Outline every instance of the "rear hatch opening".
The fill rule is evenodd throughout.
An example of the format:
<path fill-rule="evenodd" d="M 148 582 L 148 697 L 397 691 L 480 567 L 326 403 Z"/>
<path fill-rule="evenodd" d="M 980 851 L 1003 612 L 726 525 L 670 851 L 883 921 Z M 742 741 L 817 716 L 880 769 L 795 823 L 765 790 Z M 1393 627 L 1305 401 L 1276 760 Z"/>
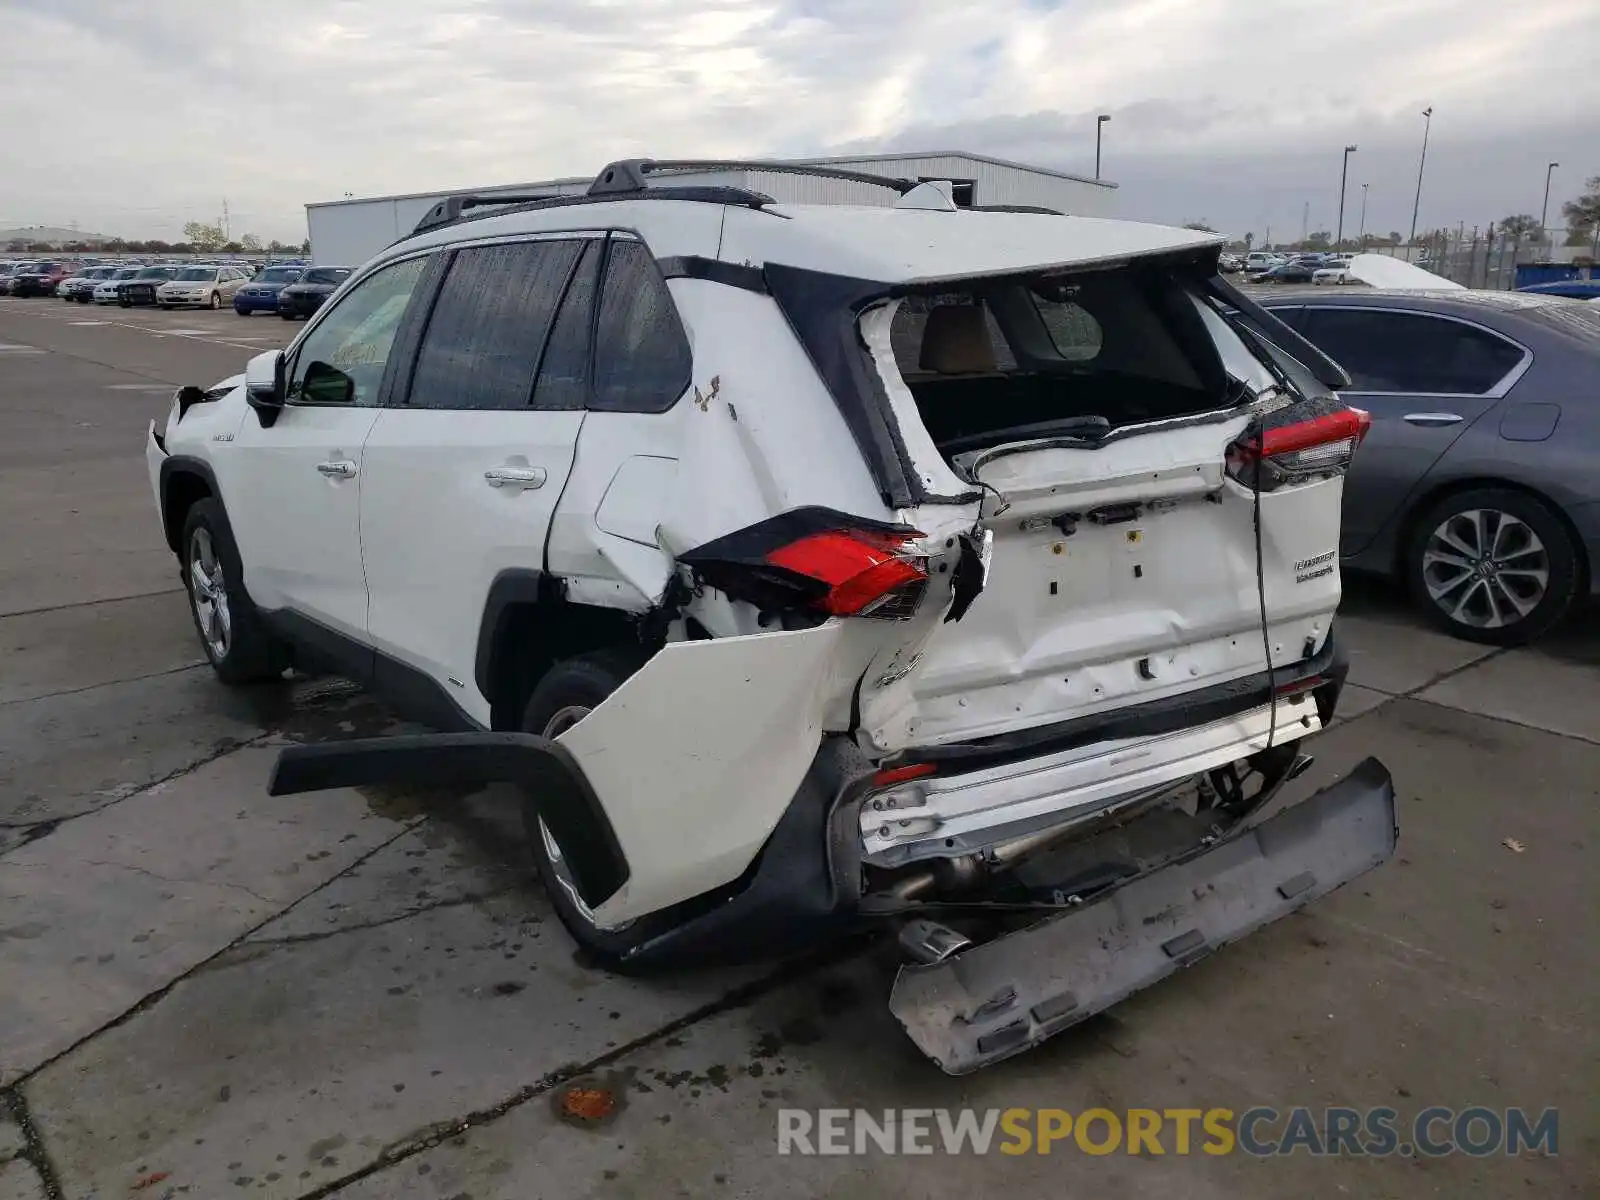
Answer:
<path fill-rule="evenodd" d="M 1207 323 L 1209 310 L 1196 277 L 1192 282 L 1159 260 L 1072 273 L 1055 272 L 953 283 L 904 295 L 864 318 L 863 331 L 870 344 L 886 318 L 894 373 L 909 395 L 934 446 L 947 461 L 970 463 L 976 453 L 1004 444 L 1058 437 L 1093 444 L 1118 429 L 1227 410 L 1254 395 L 1228 376 Z M 880 375 L 890 365 L 878 354 Z"/>

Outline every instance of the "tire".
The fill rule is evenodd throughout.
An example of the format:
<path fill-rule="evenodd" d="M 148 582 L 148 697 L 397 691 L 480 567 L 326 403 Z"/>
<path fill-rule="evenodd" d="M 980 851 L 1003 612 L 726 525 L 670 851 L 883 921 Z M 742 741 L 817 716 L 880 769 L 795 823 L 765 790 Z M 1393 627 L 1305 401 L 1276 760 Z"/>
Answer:
<path fill-rule="evenodd" d="M 158 306 L 164 311 L 171 311 L 174 306 L 166 303 L 162 303 Z"/>
<path fill-rule="evenodd" d="M 286 321 L 292 321 L 294 318 L 292 314 L 280 312 L 279 314 L 280 318 Z"/>
<path fill-rule="evenodd" d="M 213 311 L 220 309 L 220 294 L 214 290 L 210 295 L 207 307 Z"/>
<path fill-rule="evenodd" d="M 582 712 L 596 708 L 643 663 L 642 652 L 615 648 L 588 653 L 555 664 L 536 685 L 525 706 L 521 730 L 552 737 L 581 719 Z M 534 865 L 556 912 L 573 939 L 603 967 L 612 970 L 627 970 L 626 953 L 674 923 L 666 914 L 653 914 L 630 922 L 619 930 L 596 928 L 581 901 L 570 892 L 571 882 L 563 879 L 553 847 L 530 799 L 523 802 L 523 823 Z"/>
<path fill-rule="evenodd" d="M 1522 645 L 1540 637 L 1564 618 L 1576 599 L 1582 573 L 1576 545 L 1564 522 L 1548 504 L 1527 492 L 1501 488 L 1478 488 L 1452 495 L 1429 507 L 1415 519 L 1406 551 L 1407 582 L 1417 602 L 1435 624 L 1459 638 L 1497 646 Z"/>
<path fill-rule="evenodd" d="M 241 308 L 235 305 L 234 310 L 238 316 L 246 318 L 250 317 L 252 314 L 251 310 Z"/>
<path fill-rule="evenodd" d="M 209 496 L 194 503 L 186 514 L 180 544 L 182 575 L 195 625 L 207 657 L 220 681 L 232 685 L 269 681 L 281 677 L 290 659 L 284 646 L 268 631 L 246 593 L 242 582 L 242 565 L 221 503 Z"/>

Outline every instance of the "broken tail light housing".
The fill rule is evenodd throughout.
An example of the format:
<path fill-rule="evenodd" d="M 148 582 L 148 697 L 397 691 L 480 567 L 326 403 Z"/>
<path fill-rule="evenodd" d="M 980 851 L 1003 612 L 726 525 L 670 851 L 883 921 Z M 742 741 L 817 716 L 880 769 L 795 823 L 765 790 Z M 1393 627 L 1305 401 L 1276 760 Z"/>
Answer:
<path fill-rule="evenodd" d="M 1299 417 L 1300 404 L 1271 413 L 1265 426 L 1253 428 L 1227 448 L 1226 471 L 1235 481 L 1259 491 L 1271 491 L 1285 485 L 1344 472 L 1370 427 L 1370 414 L 1360 409 L 1344 406 Z"/>
<path fill-rule="evenodd" d="M 909 545 L 923 534 L 907 526 L 891 525 L 822 508 L 796 509 L 713 541 L 679 556 L 705 583 L 771 613 L 808 612 L 822 618 L 830 616 L 868 616 L 883 619 L 905 619 L 913 615 L 928 582 L 925 557 L 915 553 Z"/>

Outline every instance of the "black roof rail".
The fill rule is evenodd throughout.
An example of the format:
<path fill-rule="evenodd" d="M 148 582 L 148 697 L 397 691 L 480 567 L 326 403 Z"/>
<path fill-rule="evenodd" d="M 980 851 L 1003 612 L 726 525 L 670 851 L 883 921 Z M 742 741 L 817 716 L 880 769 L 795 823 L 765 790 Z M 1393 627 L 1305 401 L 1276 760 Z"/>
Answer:
<path fill-rule="evenodd" d="M 395 244 L 421 234 L 461 222 L 540 209 L 601 203 L 629 197 L 630 193 L 620 191 L 613 194 L 479 195 L 461 195 L 446 197 L 427 211 L 411 232 L 398 239 Z M 650 188 L 630 195 L 635 199 L 674 200 L 731 205 L 758 209 L 776 202 L 773 197 L 747 189 L 716 186 L 676 186 Z M 484 211 L 468 212 L 476 208 Z"/>
<path fill-rule="evenodd" d="M 459 221 L 466 210 L 480 207 L 531 202 L 562 198 L 561 192 L 523 195 L 486 195 L 462 194 L 447 196 L 431 207 L 417 223 L 412 232 L 412 236 Z"/>
<path fill-rule="evenodd" d="M 601 170 L 588 190 L 589 197 L 644 191 L 647 187 L 646 176 L 662 172 L 733 170 L 754 170 L 837 179 L 887 188 L 903 195 L 917 187 L 921 181 L 840 169 L 828 166 L 769 160 L 684 159 L 680 160 L 629 159 L 612 162 Z"/>

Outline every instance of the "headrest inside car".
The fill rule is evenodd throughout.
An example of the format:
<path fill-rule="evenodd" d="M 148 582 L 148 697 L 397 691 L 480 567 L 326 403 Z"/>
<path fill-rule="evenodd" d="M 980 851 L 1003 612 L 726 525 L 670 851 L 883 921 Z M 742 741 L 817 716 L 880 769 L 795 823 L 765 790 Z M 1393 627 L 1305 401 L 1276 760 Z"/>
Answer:
<path fill-rule="evenodd" d="M 997 361 L 986 320 L 986 310 L 979 304 L 945 304 L 933 307 L 928 315 L 921 344 L 919 365 L 922 370 L 948 374 L 965 374 L 997 371 Z"/>

